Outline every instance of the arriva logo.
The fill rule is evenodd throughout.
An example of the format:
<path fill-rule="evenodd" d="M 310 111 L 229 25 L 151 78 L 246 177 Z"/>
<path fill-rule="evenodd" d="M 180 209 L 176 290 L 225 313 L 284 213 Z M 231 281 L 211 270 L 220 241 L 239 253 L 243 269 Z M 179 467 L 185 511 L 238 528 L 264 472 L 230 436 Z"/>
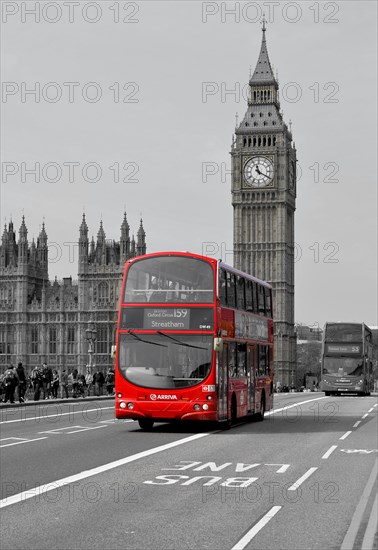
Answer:
<path fill-rule="evenodd" d="M 176 395 L 162 394 L 157 394 L 159 395 L 154 394 L 150 394 L 150 399 L 153 400 L 177 400 L 177 396 Z"/>

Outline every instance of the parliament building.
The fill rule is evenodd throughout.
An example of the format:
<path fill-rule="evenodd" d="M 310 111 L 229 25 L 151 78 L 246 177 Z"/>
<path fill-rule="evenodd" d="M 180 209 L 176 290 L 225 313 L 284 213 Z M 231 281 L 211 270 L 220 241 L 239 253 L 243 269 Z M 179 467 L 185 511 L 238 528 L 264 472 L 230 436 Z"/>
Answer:
<path fill-rule="evenodd" d="M 131 258 L 146 253 L 145 231 L 141 220 L 136 239 L 130 237 L 130 228 L 124 213 L 119 241 L 108 240 L 101 221 L 96 240 L 88 238 L 88 227 L 84 215 L 79 229 L 78 250 L 78 281 L 73 281 L 71 277 L 50 281 L 48 273 L 48 240 L 44 223 L 36 241 L 28 242 L 28 230 L 23 216 L 17 239 L 12 220 L 4 229 L 0 247 L 0 374 L 11 363 L 15 365 L 21 360 L 29 373 L 34 366 L 45 362 L 54 369 L 71 371 L 75 368 L 83 369 L 88 362 L 88 342 L 86 338 L 86 331 L 91 323 L 98 333 L 94 348 L 94 364 L 104 372 L 113 365 L 111 348 L 115 341 L 118 304 L 125 261 Z"/>

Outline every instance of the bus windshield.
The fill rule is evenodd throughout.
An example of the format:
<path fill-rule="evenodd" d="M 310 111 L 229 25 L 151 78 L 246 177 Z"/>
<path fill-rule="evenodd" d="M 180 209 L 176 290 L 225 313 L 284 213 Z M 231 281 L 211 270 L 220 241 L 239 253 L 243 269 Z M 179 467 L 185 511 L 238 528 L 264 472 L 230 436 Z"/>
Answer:
<path fill-rule="evenodd" d="M 340 323 L 328 323 L 326 329 L 325 340 L 328 342 L 358 342 L 362 340 L 362 332 L 361 325 L 356 324 Z"/>
<path fill-rule="evenodd" d="M 124 302 L 136 302 L 143 303 L 147 302 L 162 303 L 193 302 L 210 303 L 214 302 L 214 284 L 213 271 L 210 264 L 200 259 L 181 256 L 157 256 L 136 261 L 130 265 L 125 285 Z"/>
<path fill-rule="evenodd" d="M 363 374 L 363 363 L 361 359 L 356 358 L 338 357 L 339 358 L 324 357 L 323 374 L 333 374 L 337 376 L 359 376 Z"/>
<path fill-rule="evenodd" d="M 211 367 L 213 336 L 201 334 L 166 334 L 162 332 L 155 334 L 137 333 L 131 331 L 119 335 L 119 369 L 124 378 L 135 385 L 146 388 L 167 389 L 190 387 L 201 382 L 209 375 Z"/>

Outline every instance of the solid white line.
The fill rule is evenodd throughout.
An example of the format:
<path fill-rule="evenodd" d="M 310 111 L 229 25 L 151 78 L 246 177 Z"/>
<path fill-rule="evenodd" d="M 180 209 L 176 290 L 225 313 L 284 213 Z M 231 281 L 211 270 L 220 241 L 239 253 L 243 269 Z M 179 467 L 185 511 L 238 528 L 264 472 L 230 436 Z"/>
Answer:
<path fill-rule="evenodd" d="M 11 437 L 6 437 L 8 438 L 2 438 L 1 437 L 0 442 L 10 440 L 24 440 L 28 438 Z"/>
<path fill-rule="evenodd" d="M 42 420 L 46 418 L 51 418 L 70 415 L 77 414 L 89 414 L 96 411 L 110 409 L 114 409 L 114 406 L 110 407 L 102 407 L 95 409 L 84 409 L 76 411 L 72 411 L 65 413 L 59 412 L 54 414 L 30 417 L 21 418 L 19 419 L 0 421 L 0 424 L 13 423 L 18 422 L 22 422 L 30 420 Z M 26 408 L 21 411 L 25 412 Z M 74 405 L 78 405 L 76 402 Z M 86 402 L 89 403 L 91 402 Z M 17 410 L 19 409 L 14 409 Z"/>
<path fill-rule="evenodd" d="M 283 506 L 273 506 L 263 517 L 233 546 L 231 550 L 243 550 L 247 545 L 266 524 L 273 518 L 282 507 Z"/>
<path fill-rule="evenodd" d="M 362 419 L 364 419 L 368 417 L 368 416 L 367 412 L 366 414 L 362 416 Z"/>
<path fill-rule="evenodd" d="M 343 436 L 342 436 L 338 439 L 342 440 L 346 439 L 352 432 L 353 431 L 347 431 L 344 435 L 343 433 Z"/>
<path fill-rule="evenodd" d="M 291 408 L 306 404 L 315 401 L 323 399 L 327 399 L 329 398 L 324 396 L 317 398 L 311 399 L 301 402 L 286 406 L 279 409 L 275 409 L 265 412 L 265 416 L 268 416 Z"/>
<path fill-rule="evenodd" d="M 118 467 L 150 456 L 196 440 L 210 435 L 210 433 L 201 433 L 170 443 L 144 451 L 92 469 L 84 471 L 38 487 L 7 497 L 0 501 L 0 509 L 16 503 L 19 503 L 31 498 L 42 495 L 50 491 L 89 477 L 100 474 Z"/>
<path fill-rule="evenodd" d="M 0 448 L 3 448 L 16 445 L 27 443 L 30 443 L 36 441 L 42 440 L 48 438 L 46 437 L 43 437 L 39 438 L 28 440 L 19 441 L 14 443 L 2 445 L 0 445 Z"/>
<path fill-rule="evenodd" d="M 361 550 L 372 550 L 373 548 L 374 540 L 378 525 L 378 495 L 376 495 L 375 500 L 373 505 L 364 537 L 362 543 Z"/>
<path fill-rule="evenodd" d="M 361 524 L 364 512 L 369 500 L 369 496 L 374 489 L 376 485 L 376 479 L 378 471 L 378 461 L 376 461 L 374 465 L 366 485 L 354 513 L 348 529 L 342 544 L 339 550 L 352 550 L 354 547 L 354 543 L 359 529 Z M 368 549 L 371 550 L 372 546 Z"/>
<path fill-rule="evenodd" d="M 354 428 L 358 426 L 361 422 L 362 421 L 357 421 L 353 426 Z"/>
<path fill-rule="evenodd" d="M 331 446 L 328 450 L 321 458 L 324 459 L 328 459 L 328 458 L 333 452 L 337 447 L 337 445 L 335 445 Z"/>
<path fill-rule="evenodd" d="M 287 489 L 293 491 L 295 490 L 309 477 L 319 468 L 317 467 L 312 467 L 300 478 L 292 485 Z"/>

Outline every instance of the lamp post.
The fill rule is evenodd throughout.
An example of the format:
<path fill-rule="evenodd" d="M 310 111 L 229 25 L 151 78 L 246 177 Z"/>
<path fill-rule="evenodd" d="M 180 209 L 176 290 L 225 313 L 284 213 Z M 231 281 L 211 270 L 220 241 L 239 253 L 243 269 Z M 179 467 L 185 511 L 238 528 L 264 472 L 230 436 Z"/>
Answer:
<path fill-rule="evenodd" d="M 91 375 L 92 373 L 93 364 L 93 360 L 94 346 L 93 345 L 96 340 L 97 336 L 97 332 L 96 330 L 93 322 L 89 322 L 88 327 L 85 332 L 86 332 L 86 337 L 88 341 L 89 347 L 88 345 L 89 362 L 88 366 L 90 370 Z"/>

